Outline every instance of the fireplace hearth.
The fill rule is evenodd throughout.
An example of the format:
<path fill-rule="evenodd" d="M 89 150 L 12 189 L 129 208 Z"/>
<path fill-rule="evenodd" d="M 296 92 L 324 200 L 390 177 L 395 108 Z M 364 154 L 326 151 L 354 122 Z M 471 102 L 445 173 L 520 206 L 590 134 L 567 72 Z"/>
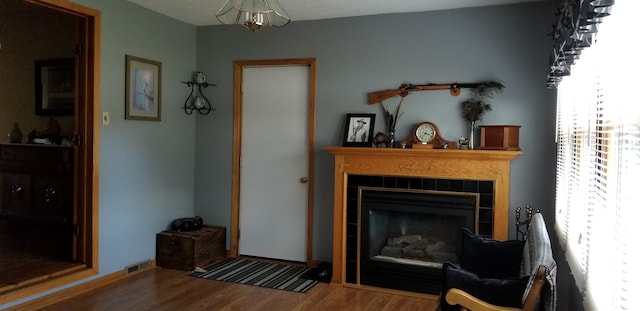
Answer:
<path fill-rule="evenodd" d="M 441 263 L 453 259 L 455 252 L 451 246 L 458 244 L 447 237 L 457 241 L 460 227 L 464 226 L 482 235 L 500 240 L 508 239 L 510 161 L 523 153 L 519 151 L 368 148 L 327 147 L 335 157 L 334 202 L 333 271 L 331 283 L 336 285 L 400 290 L 421 293 L 439 294 L 441 286 Z M 400 200 L 394 203 L 381 205 L 416 205 L 415 210 L 400 211 L 374 204 L 373 208 L 365 207 L 366 212 L 359 208 L 361 189 L 385 189 L 372 191 L 375 201 L 389 192 L 393 193 L 391 201 Z M 430 192 L 451 195 L 445 201 L 465 200 L 475 196 L 475 202 L 466 205 L 472 208 L 453 207 L 440 202 L 434 204 L 418 198 L 418 203 L 409 204 L 403 200 L 414 200 L 414 195 L 421 196 Z M 384 224 L 384 234 L 363 240 L 360 231 L 379 231 L 380 224 Z M 446 232 L 442 227 L 457 228 L 441 240 L 433 231 Z M 452 215 L 442 214 L 443 209 L 457 211 Z M 423 227 L 435 228 L 432 232 L 418 229 Z M 399 193 L 400 199 L 394 196 Z"/>

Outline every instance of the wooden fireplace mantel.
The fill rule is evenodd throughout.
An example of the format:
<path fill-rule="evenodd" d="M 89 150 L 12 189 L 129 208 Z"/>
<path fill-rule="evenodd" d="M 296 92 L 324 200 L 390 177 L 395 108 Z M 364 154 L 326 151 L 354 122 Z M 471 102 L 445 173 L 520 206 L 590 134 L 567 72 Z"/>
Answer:
<path fill-rule="evenodd" d="M 345 285 L 346 219 L 346 191 L 348 175 L 368 175 L 418 177 L 481 180 L 489 180 L 494 182 L 494 191 L 493 238 L 503 240 L 508 238 L 510 161 L 520 155 L 522 151 L 474 150 L 436 149 L 367 148 L 349 147 L 325 147 L 335 157 L 334 180 L 334 216 L 333 239 L 333 273 L 331 283 L 337 285 Z"/>

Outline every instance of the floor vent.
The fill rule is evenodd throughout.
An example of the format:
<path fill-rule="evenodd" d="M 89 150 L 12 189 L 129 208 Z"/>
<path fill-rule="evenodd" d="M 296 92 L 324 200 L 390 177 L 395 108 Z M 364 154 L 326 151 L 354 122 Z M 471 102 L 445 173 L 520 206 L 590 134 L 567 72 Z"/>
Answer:
<path fill-rule="evenodd" d="M 142 269 L 147 268 L 151 266 L 151 260 L 147 259 L 149 260 L 142 261 L 125 267 L 125 273 L 128 274 L 138 271 Z"/>

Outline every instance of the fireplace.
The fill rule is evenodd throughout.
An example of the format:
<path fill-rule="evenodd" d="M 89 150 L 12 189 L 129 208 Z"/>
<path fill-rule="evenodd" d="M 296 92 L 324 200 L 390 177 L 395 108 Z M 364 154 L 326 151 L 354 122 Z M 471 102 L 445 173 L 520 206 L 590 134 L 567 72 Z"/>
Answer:
<path fill-rule="evenodd" d="M 479 203 L 479 194 L 461 192 L 418 190 L 409 190 L 393 188 L 359 187 L 358 204 L 358 260 L 357 283 L 364 285 L 432 294 L 438 294 L 441 288 L 442 274 L 441 269 L 444 262 L 457 262 L 456 252 L 460 234 L 460 228 L 464 227 L 476 232 Z"/>
<path fill-rule="evenodd" d="M 370 188 L 383 189 L 387 192 L 398 192 L 403 196 L 408 193 L 415 192 L 421 195 L 431 192 L 451 192 L 455 195 L 469 195 L 476 198 L 477 208 L 474 215 L 466 214 L 446 221 L 459 228 L 463 224 L 479 234 L 501 240 L 508 239 L 510 161 L 522 153 L 520 151 L 472 150 L 328 147 L 325 148 L 335 156 L 334 185 L 333 261 L 332 285 L 350 286 L 424 293 L 438 293 L 440 287 L 438 263 L 450 255 L 443 254 L 440 259 L 433 262 L 423 263 L 413 258 L 390 259 L 385 257 L 369 260 L 370 255 L 378 251 L 379 240 L 401 237 L 374 238 L 375 247 L 361 245 L 360 235 L 358 203 L 361 191 Z M 404 274 L 409 278 L 429 278 L 431 282 L 414 281 L 421 286 L 400 288 L 392 284 L 381 283 L 375 280 L 387 278 L 389 272 L 382 270 L 363 277 L 380 261 L 408 261 L 410 265 L 403 263 L 400 269 L 390 273 L 395 275 Z M 431 212 L 425 213 L 407 212 L 415 219 L 428 216 L 437 217 L 441 207 L 420 207 Z M 394 214 L 394 210 L 381 212 L 381 207 L 364 213 Z M 434 268 L 423 274 L 417 274 L 407 270 L 416 269 L 427 270 L 424 266 Z M 369 224 L 383 221 L 375 218 L 367 220 Z M 388 247 L 384 254 L 389 255 L 396 251 Z M 405 237 L 397 241 L 414 239 L 418 237 Z M 381 193 L 374 191 L 374 197 Z M 396 218 L 407 217 L 395 215 Z M 396 283 L 409 282 L 405 280 Z"/>

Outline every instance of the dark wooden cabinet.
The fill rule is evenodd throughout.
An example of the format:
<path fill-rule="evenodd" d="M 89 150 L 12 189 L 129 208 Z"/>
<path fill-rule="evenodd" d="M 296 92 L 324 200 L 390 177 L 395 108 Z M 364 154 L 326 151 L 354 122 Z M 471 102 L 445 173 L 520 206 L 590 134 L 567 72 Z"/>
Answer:
<path fill-rule="evenodd" d="M 169 230 L 161 232 L 156 235 L 156 264 L 161 267 L 190 271 L 198 267 L 203 268 L 212 263 L 225 257 L 226 249 L 226 227 L 204 225 L 202 229 L 195 231 L 188 232 L 174 231 Z"/>
<path fill-rule="evenodd" d="M 73 218 L 73 147 L 65 147 L 53 145 L 11 144 L 0 144 L 0 216 L 6 216 L 16 218 L 69 225 Z"/>

